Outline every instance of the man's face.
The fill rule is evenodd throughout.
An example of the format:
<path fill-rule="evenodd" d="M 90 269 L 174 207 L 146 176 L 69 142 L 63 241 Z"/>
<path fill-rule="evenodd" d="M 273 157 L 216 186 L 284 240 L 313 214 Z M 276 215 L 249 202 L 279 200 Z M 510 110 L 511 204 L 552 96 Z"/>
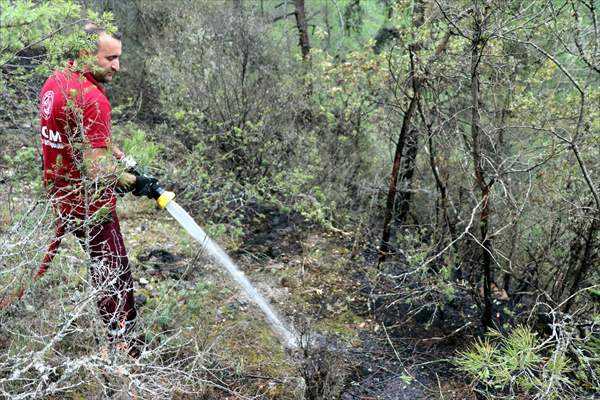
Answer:
<path fill-rule="evenodd" d="M 96 66 L 98 67 L 93 69 L 93 76 L 98 82 L 107 83 L 111 81 L 113 77 L 120 69 L 121 41 L 110 36 L 102 32 L 99 36 L 96 57 Z"/>

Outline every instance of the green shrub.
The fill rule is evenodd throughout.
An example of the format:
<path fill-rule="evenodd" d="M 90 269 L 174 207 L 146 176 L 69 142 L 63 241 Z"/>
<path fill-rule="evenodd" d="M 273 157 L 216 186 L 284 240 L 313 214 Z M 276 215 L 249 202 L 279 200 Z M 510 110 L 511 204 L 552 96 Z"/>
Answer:
<path fill-rule="evenodd" d="M 151 165 L 158 155 L 160 149 L 158 145 L 152 142 L 149 142 L 145 131 L 137 125 L 133 123 L 129 123 L 115 128 L 115 135 L 122 140 L 123 151 L 135 160 L 141 168 L 146 168 Z"/>
<path fill-rule="evenodd" d="M 573 393 L 574 387 L 572 376 L 573 369 L 570 361 L 566 355 L 566 349 L 562 346 L 556 346 L 552 347 L 550 341 L 543 342 L 529 326 L 517 326 L 506 335 L 496 331 L 490 331 L 484 339 L 478 339 L 470 349 L 460 352 L 454 360 L 457 366 L 469 376 L 478 386 L 483 394 L 489 398 L 513 398 L 517 394 L 525 394 L 539 398 L 552 399 L 567 398 Z"/>

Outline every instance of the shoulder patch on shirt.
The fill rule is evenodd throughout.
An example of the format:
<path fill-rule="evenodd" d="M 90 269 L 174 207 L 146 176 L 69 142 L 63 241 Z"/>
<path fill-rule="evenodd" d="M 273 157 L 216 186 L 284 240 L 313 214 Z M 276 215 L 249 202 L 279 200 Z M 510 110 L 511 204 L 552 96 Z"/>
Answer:
<path fill-rule="evenodd" d="M 53 103 L 54 97 L 54 93 L 52 90 L 48 90 L 45 94 L 42 100 L 41 110 L 42 116 L 45 120 L 48 120 L 51 114 Z"/>

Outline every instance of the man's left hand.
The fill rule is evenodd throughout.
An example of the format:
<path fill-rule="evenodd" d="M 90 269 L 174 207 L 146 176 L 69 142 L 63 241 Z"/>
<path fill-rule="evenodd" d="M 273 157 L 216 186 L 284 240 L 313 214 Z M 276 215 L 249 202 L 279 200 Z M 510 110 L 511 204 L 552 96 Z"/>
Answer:
<path fill-rule="evenodd" d="M 138 196 L 146 196 L 151 199 L 154 198 L 154 194 L 158 185 L 158 180 L 153 177 L 144 175 L 136 176 L 135 184 L 135 188 L 132 192 L 133 195 Z"/>

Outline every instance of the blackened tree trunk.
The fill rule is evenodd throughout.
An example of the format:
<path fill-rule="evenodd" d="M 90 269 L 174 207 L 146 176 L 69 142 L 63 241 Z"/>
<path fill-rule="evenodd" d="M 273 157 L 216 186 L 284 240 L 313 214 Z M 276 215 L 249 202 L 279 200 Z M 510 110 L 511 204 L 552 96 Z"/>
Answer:
<path fill-rule="evenodd" d="M 407 143 L 407 148 L 402 168 L 402 173 L 400 179 L 402 189 L 400 192 L 399 199 L 397 203 L 398 214 L 395 221 L 400 225 L 405 223 L 409 212 L 412 196 L 412 192 L 411 190 L 413 177 L 415 172 L 418 147 L 418 133 L 416 130 L 412 130 L 408 136 Z"/>
<path fill-rule="evenodd" d="M 411 76 L 413 92 L 408 108 L 404 114 L 402 125 L 396 146 L 392 169 L 390 177 L 384 219 L 382 241 L 380 247 L 379 263 L 384 262 L 388 253 L 390 252 L 390 245 L 389 243 L 391 231 L 391 224 L 394 214 L 394 209 L 397 190 L 397 184 L 402 160 L 402 156 L 406 139 L 414 113 L 417 107 L 421 88 L 421 83 L 414 73 L 415 72 L 412 49 L 410 49 L 411 59 L 411 68 L 410 72 Z"/>
<path fill-rule="evenodd" d="M 409 75 L 410 82 L 412 83 L 412 96 L 410 99 L 409 105 L 404 115 L 400 132 L 396 146 L 391 174 L 389 180 L 389 184 L 384 219 L 382 239 L 380 246 L 379 264 L 384 262 L 390 250 L 391 222 L 393 220 L 398 178 L 402 161 L 402 157 L 407 135 L 411 125 L 413 116 L 420 102 L 420 96 L 424 81 L 424 75 L 417 75 L 417 69 L 415 65 L 415 59 L 417 51 L 423 46 L 419 42 L 409 45 L 410 66 Z M 426 70 L 432 65 L 445 50 L 451 33 L 447 33 L 443 38 L 437 47 L 434 54 L 430 57 L 426 64 Z M 423 24 L 424 18 L 423 14 L 424 10 L 423 2 L 420 0 L 415 3 L 415 17 L 413 23 L 417 28 Z"/>
<path fill-rule="evenodd" d="M 299 45 L 301 49 L 302 57 L 305 61 L 309 59 L 310 49 L 310 44 L 309 40 L 307 24 L 305 12 L 305 7 L 304 0 L 295 0 L 295 13 L 296 23 L 299 35 Z"/>
<path fill-rule="evenodd" d="M 597 214 L 592 216 L 592 221 L 586 232 L 583 245 L 579 244 L 576 246 L 580 251 L 582 247 L 583 252 L 579 251 L 573 252 L 571 253 L 572 263 L 577 265 L 573 272 L 573 280 L 567 294 L 568 297 L 563 310 L 568 313 L 573 304 L 576 294 L 587 275 L 589 270 L 596 262 L 598 258 L 597 245 L 597 240 L 598 232 L 600 229 L 600 221 L 598 218 Z M 569 273 L 572 269 L 568 269 Z M 574 239 L 579 241 L 579 238 Z"/>
<path fill-rule="evenodd" d="M 471 81 L 471 148 L 476 186 L 481 191 L 481 209 L 479 217 L 480 243 L 482 254 L 480 262 L 483 275 L 483 301 L 482 324 L 486 330 L 492 327 L 492 304 L 491 297 L 492 263 L 491 255 L 492 244 L 488 235 L 490 215 L 490 190 L 493 180 L 486 184 L 482 163 L 481 136 L 480 99 L 480 76 L 479 67 L 483 48 L 486 42 L 482 39 L 483 29 L 483 17 L 477 8 L 477 15 L 475 15 L 474 32 L 471 45 L 472 45 L 470 65 Z"/>

